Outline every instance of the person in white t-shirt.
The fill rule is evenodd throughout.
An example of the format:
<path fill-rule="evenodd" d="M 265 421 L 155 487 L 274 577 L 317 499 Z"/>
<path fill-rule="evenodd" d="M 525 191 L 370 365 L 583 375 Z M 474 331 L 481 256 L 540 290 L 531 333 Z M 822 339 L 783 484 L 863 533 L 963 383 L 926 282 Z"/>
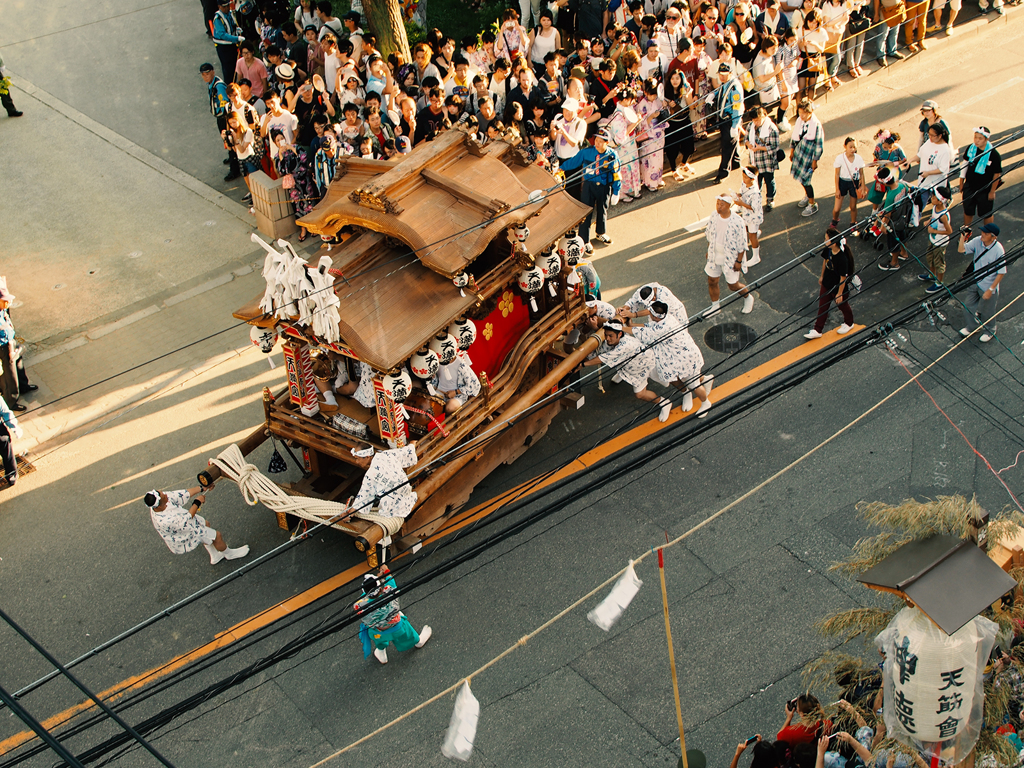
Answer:
<path fill-rule="evenodd" d="M 928 127 L 928 140 L 923 143 L 914 157 L 908 159 L 908 164 L 920 163 L 917 192 L 914 196 L 915 208 L 918 213 L 925 208 L 929 201 L 931 188 L 947 183 L 952 157 L 948 131 L 940 121 Z"/>
<path fill-rule="evenodd" d="M 844 198 L 848 196 L 850 200 L 851 227 L 855 229 L 850 234 L 853 238 L 858 234 L 856 230 L 857 220 L 857 206 L 858 196 L 866 197 L 867 191 L 864 181 L 865 160 L 857 153 L 857 141 L 851 137 L 846 137 L 844 144 L 844 151 L 837 156 L 834 162 L 835 182 L 835 198 L 832 216 L 832 226 L 838 228 L 839 224 L 839 216 Z"/>
<path fill-rule="evenodd" d="M 654 78 L 661 87 L 668 64 L 662 57 L 656 40 L 651 39 L 647 41 L 646 50 L 646 54 L 641 58 L 639 72 L 641 80 L 645 81 L 649 78 Z M 659 92 L 659 96 L 663 96 L 663 89 Z"/>
<path fill-rule="evenodd" d="M 272 91 L 267 97 L 266 104 L 268 111 L 264 116 L 261 128 L 261 134 L 265 139 L 273 128 L 280 128 L 289 144 L 294 142 L 295 134 L 298 129 L 298 120 L 295 115 L 282 108 L 280 96 Z M 267 145 L 270 149 L 271 160 L 276 159 L 278 151 L 278 147 L 274 141 L 269 141 Z"/>

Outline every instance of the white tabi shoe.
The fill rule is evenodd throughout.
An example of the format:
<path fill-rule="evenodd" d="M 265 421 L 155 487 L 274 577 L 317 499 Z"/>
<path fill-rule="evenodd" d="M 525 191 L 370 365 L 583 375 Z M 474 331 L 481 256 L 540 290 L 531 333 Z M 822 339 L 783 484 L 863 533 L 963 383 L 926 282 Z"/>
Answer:
<path fill-rule="evenodd" d="M 752 255 L 746 260 L 746 264 L 748 267 L 755 266 L 761 262 L 761 257 L 758 255 Z"/>
<path fill-rule="evenodd" d="M 373 653 L 378 660 L 381 664 L 388 664 L 388 659 L 386 649 L 375 649 Z"/>
<path fill-rule="evenodd" d="M 225 553 L 219 551 L 211 544 L 204 544 L 204 546 L 209 553 L 211 565 L 215 565 L 225 558 Z"/>
<path fill-rule="evenodd" d="M 672 407 L 672 401 L 663 398 L 660 409 L 658 420 L 663 423 L 667 421 Z"/>
<path fill-rule="evenodd" d="M 693 402 L 693 397 L 691 392 L 686 392 L 684 395 L 681 407 L 682 413 L 687 413 L 692 408 Z"/>
<path fill-rule="evenodd" d="M 420 641 L 414 646 L 417 648 L 421 648 L 425 645 L 432 635 L 432 628 L 428 625 L 424 625 L 423 629 L 419 633 Z"/>
<path fill-rule="evenodd" d="M 244 545 L 237 548 L 228 548 L 222 553 L 225 559 L 232 560 L 242 558 L 249 554 L 249 545 Z"/>
<path fill-rule="evenodd" d="M 744 297 L 741 313 L 745 314 L 749 314 L 752 310 L 754 305 L 755 300 L 753 294 L 749 294 Z"/>
<path fill-rule="evenodd" d="M 711 400 L 704 400 L 698 409 L 697 414 L 697 418 L 704 418 L 707 414 L 707 412 L 711 409 L 712 405 Z"/>
<path fill-rule="evenodd" d="M 612 377 L 611 381 L 616 384 L 622 382 L 622 377 L 617 371 Z"/>
<path fill-rule="evenodd" d="M 708 375 L 704 375 L 701 380 L 701 384 L 705 389 L 706 395 L 709 397 L 713 387 L 714 381 L 714 376 L 710 374 Z"/>

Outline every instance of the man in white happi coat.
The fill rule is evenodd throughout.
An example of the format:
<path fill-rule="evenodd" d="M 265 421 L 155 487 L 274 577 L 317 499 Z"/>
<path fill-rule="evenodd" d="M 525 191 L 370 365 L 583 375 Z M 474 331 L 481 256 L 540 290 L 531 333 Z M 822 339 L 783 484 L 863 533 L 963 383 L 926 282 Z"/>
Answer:
<path fill-rule="evenodd" d="M 654 354 L 646 348 L 634 337 L 624 333 L 623 324 L 616 319 L 605 323 L 603 327 L 604 339 L 591 359 L 583 363 L 588 366 L 602 363 L 617 369 L 616 376 L 630 384 L 637 398 L 649 402 L 656 403 L 660 409 L 658 419 L 662 422 L 667 421 L 672 405 L 671 401 L 656 394 L 648 388 L 648 379 L 655 366 Z"/>
<path fill-rule="evenodd" d="M 439 366 L 437 373 L 431 381 L 431 386 L 445 397 L 445 412 L 452 415 L 470 398 L 479 394 L 481 390 L 481 384 L 476 374 L 471 367 L 468 358 L 457 354 L 449 364 Z"/>
<path fill-rule="evenodd" d="M 656 301 L 664 302 L 668 306 L 669 312 L 674 317 L 685 327 L 688 323 L 688 315 L 682 302 L 666 287 L 655 281 L 644 285 L 637 289 L 624 306 L 619 309 L 619 316 L 625 318 L 636 318 L 649 316 L 651 304 Z"/>
<path fill-rule="evenodd" d="M 724 276 L 730 291 L 740 293 L 744 298 L 741 312 L 746 314 L 751 312 L 754 304 L 754 297 L 741 281 L 741 268 L 747 245 L 747 228 L 741 217 L 731 212 L 732 198 L 723 195 L 716 198 L 716 212 L 711 215 L 706 230 L 706 236 L 708 243 L 707 262 L 704 270 L 708 277 L 709 295 L 712 303 L 708 318 L 720 312 L 720 278 Z"/>
<path fill-rule="evenodd" d="M 630 327 L 628 318 L 624 330 L 634 336 L 645 348 L 653 353 L 655 361 L 654 378 L 675 387 L 684 393 L 682 412 L 688 412 L 692 407 L 694 393 L 702 402 L 697 412 L 698 418 L 703 418 L 711 406 L 709 396 L 713 383 L 713 375 L 700 375 L 704 362 L 702 353 L 688 332 L 670 312 L 666 302 L 654 301 L 649 309 L 650 321 L 645 325 Z"/>
<path fill-rule="evenodd" d="M 191 551 L 202 544 L 209 554 L 212 565 L 226 559 L 231 560 L 246 556 L 250 550 L 247 544 L 237 548 L 228 548 L 220 532 L 214 529 L 198 512 L 207 497 L 198 486 L 187 490 L 165 492 L 154 490 L 146 493 L 142 499 L 150 511 L 152 524 L 173 554 L 182 554 Z"/>
<path fill-rule="evenodd" d="M 351 451 L 358 458 L 373 457 L 356 496 L 349 504 L 352 512 L 360 514 L 373 514 L 383 517 L 396 517 L 405 518 L 410 514 L 418 499 L 410 484 L 405 470 L 415 465 L 418 460 L 415 441 L 403 447 L 376 452 L 370 445 Z"/>

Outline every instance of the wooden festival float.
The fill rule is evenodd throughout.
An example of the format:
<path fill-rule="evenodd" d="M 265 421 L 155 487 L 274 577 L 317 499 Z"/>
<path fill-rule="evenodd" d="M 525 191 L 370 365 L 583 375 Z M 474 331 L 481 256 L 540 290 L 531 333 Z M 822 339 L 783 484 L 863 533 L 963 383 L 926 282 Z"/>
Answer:
<path fill-rule="evenodd" d="M 290 495 L 344 502 L 356 494 L 372 459 L 353 456 L 353 449 L 367 442 L 380 450 L 417 441 L 418 464 L 406 471 L 419 500 L 393 539 L 381 524 L 354 515 L 329 524 L 352 537 L 372 567 L 378 562 L 378 545 L 392 541 L 402 550 L 427 538 L 466 503 L 474 487 L 499 465 L 514 461 L 544 434 L 558 409 L 582 405 L 580 396 L 571 394 L 532 410 L 544 396 L 571 382 L 583 360 L 597 348 L 596 337 L 585 337 L 578 346 L 555 344 L 586 317 L 585 304 L 558 250 L 590 210 L 555 186 L 554 178 L 505 141 L 482 146 L 460 131 L 448 131 L 395 162 L 349 157 L 339 158 L 335 177 L 323 202 L 297 223 L 326 238 L 345 238 L 315 264 L 306 264 L 284 240 L 267 247 L 268 292 L 233 314 L 253 326 L 252 336 L 267 352 L 281 335 L 288 385 L 276 395 L 264 389 L 265 423 L 238 446 L 244 456 L 271 435 L 293 448 L 305 469 L 303 480 L 279 486 Z M 451 415 L 425 379 L 456 343 L 479 378 L 482 390 Z M 372 371 L 372 408 L 339 394 L 336 409 L 319 398 L 314 378 L 334 376 L 331 366 L 344 366 L 351 381 L 359 381 L 356 363 Z M 290 515 L 278 513 L 279 525 L 287 529 Z M 569 249 L 583 246 L 578 237 L 569 239 Z M 288 300 L 288 291 L 310 300 Z M 323 516 L 298 514 L 322 523 Z"/>

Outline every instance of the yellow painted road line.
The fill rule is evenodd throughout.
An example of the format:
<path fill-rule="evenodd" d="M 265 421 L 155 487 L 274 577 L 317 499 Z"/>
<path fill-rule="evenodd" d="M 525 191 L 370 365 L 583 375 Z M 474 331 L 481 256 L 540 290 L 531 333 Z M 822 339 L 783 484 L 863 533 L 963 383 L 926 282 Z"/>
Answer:
<path fill-rule="evenodd" d="M 371 570 L 363 564 L 352 567 L 292 597 L 280 602 L 218 634 L 213 640 L 142 674 L 131 677 L 98 694 L 106 703 L 113 703 L 126 694 L 164 677 L 289 615 L 353 581 Z M 488 516 L 519 493 L 531 493 L 572 475 L 630 445 L 646 439 L 695 413 L 697 404 L 686 414 L 674 408 L 665 424 L 652 419 L 596 447 L 543 480 L 528 480 L 457 517 L 440 532 L 426 539 L 424 543 L 432 543 Z M 806 342 L 729 381 L 713 386 L 711 402 L 718 402 L 747 388 L 811 356 L 844 338 L 832 330 L 815 340 Z M 96 706 L 90 701 L 86 701 L 44 720 L 42 725 L 51 731 Z M 36 738 L 33 731 L 24 731 L 0 742 L 0 756 Z M 865 326 L 855 325 L 852 333 L 860 332 Z"/>

